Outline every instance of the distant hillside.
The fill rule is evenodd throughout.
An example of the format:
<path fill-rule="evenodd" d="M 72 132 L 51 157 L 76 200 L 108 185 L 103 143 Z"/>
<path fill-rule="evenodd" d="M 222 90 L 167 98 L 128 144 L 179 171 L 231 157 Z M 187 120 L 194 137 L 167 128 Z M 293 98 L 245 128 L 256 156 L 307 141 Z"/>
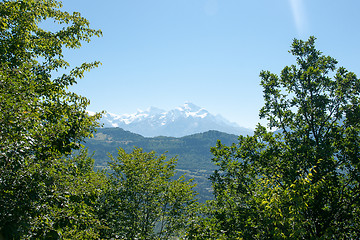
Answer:
<path fill-rule="evenodd" d="M 160 137 L 148 138 L 124 130 L 120 128 L 100 128 L 92 139 L 87 140 L 84 146 L 88 147 L 90 154 L 94 152 L 95 166 L 98 168 L 106 168 L 107 164 L 109 160 L 108 153 L 112 154 L 115 158 L 117 154 L 117 148 L 122 147 L 126 152 L 130 152 L 136 146 L 144 149 L 145 152 L 154 151 L 158 154 L 166 153 L 167 157 L 178 157 L 177 171 L 181 174 L 186 173 L 187 177 L 194 178 L 198 186 L 196 189 L 200 194 L 201 200 L 209 199 L 211 195 L 209 191 L 210 185 L 208 178 L 215 168 L 215 165 L 211 162 L 212 156 L 210 152 L 210 148 L 215 146 L 218 139 L 225 144 L 230 145 L 237 141 L 238 136 L 217 131 L 209 131 L 179 138 L 171 137 Z"/>

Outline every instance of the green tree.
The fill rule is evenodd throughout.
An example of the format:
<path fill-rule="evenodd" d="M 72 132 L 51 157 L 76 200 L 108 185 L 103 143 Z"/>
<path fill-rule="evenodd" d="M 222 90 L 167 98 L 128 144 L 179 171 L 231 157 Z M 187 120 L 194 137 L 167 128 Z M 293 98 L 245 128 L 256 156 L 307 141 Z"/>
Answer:
<path fill-rule="evenodd" d="M 136 148 L 129 154 L 120 148 L 116 159 L 111 156 L 110 169 L 110 187 L 108 193 L 104 195 L 102 210 L 103 210 L 103 217 L 108 224 L 110 231 L 104 233 L 104 238 L 109 238 L 113 237 L 123 239 L 168 239 L 181 233 L 193 215 L 196 206 L 195 193 L 192 189 L 194 187 L 191 180 L 185 180 L 184 176 L 174 180 L 176 158 L 167 159 L 165 155 L 156 156 L 155 152 L 144 153 L 142 149 Z"/>
<path fill-rule="evenodd" d="M 82 150 L 78 153 L 56 162 L 48 173 L 48 179 L 51 179 L 51 185 L 46 188 L 40 189 L 47 192 L 42 193 L 42 199 L 39 199 L 36 205 L 41 207 L 32 218 L 29 233 L 23 238 L 44 239 L 99 239 L 101 230 L 104 229 L 104 224 L 98 216 L 99 206 L 99 200 L 106 188 L 107 184 L 106 174 L 99 172 L 93 172 L 94 160 L 88 156 L 87 150 Z"/>
<path fill-rule="evenodd" d="M 62 4 L 54 0 L 5 0 L 0 2 L 0 160 L 0 233 L 9 238 L 45 238 L 58 237 L 60 233 L 55 227 L 56 217 L 48 215 L 44 210 L 54 209 L 62 198 L 67 198 L 67 191 L 60 191 L 57 185 L 65 167 L 67 157 L 73 149 L 79 149 L 83 140 L 91 135 L 97 125 L 96 121 L 101 115 L 89 116 L 85 110 L 89 103 L 87 99 L 67 90 L 68 87 L 76 83 L 76 79 L 83 77 L 84 72 L 99 65 L 99 62 L 85 63 L 69 71 L 70 64 L 64 59 L 63 52 L 64 48 L 78 49 L 84 41 L 89 43 L 91 36 L 101 36 L 101 31 L 89 28 L 89 22 L 78 13 L 71 14 L 60 10 Z M 45 30 L 50 25 L 59 26 L 57 31 Z M 47 223 L 40 227 L 39 222 Z"/>
<path fill-rule="evenodd" d="M 220 142 L 211 150 L 214 155 L 214 162 L 220 167 L 211 177 L 213 184 L 215 200 L 211 203 L 213 207 L 209 216 L 217 222 L 217 231 L 222 232 L 230 239 L 242 238 L 251 239 L 354 239 L 360 236 L 360 164 L 359 160 L 360 156 L 360 82 L 354 73 L 348 71 L 343 67 L 337 67 L 337 62 L 334 58 L 324 55 L 315 48 L 315 37 L 310 37 L 308 41 L 294 40 L 290 51 L 296 58 L 297 65 L 288 66 L 284 68 L 279 76 L 263 70 L 260 75 L 264 93 L 265 105 L 260 112 L 260 117 L 268 120 L 268 128 L 277 130 L 273 133 L 259 124 L 253 136 L 240 136 L 238 143 L 231 146 L 225 146 Z"/>

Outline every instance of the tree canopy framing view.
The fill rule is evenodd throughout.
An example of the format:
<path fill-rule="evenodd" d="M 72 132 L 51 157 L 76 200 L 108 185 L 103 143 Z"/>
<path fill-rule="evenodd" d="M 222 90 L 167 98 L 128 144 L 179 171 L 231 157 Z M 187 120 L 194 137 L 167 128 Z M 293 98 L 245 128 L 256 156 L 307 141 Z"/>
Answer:
<path fill-rule="evenodd" d="M 61 10 L 61 3 L 54 0 L 3 0 L 0 6 L 0 239 L 289 239 L 357 239 L 360 235 L 360 81 L 355 74 L 338 65 L 338 61 L 315 48 L 316 38 L 312 36 L 307 41 L 294 39 L 290 51 L 297 63 L 284 68 L 279 75 L 264 70 L 260 74 L 265 103 L 260 112 L 260 117 L 267 120 L 268 126 L 258 125 L 253 136 L 240 136 L 238 142 L 228 147 L 219 141 L 211 150 L 217 168 L 211 176 L 214 198 L 205 204 L 198 203 L 193 181 L 182 176 L 176 177 L 176 159 L 135 148 L 129 154 L 119 147 L 117 156 L 110 156 L 107 170 L 95 171 L 93 158 L 82 145 L 96 130 L 101 113 L 90 116 L 86 111 L 90 100 L 68 90 L 86 71 L 99 66 L 101 62 L 85 63 L 72 68 L 64 56 L 64 49 L 76 49 L 93 37 L 100 37 L 103 32 L 90 28 L 89 21 L 76 12 L 71 14 Z M 51 31 L 41 27 L 44 21 L 52 21 L 60 27 L 57 31 Z"/>

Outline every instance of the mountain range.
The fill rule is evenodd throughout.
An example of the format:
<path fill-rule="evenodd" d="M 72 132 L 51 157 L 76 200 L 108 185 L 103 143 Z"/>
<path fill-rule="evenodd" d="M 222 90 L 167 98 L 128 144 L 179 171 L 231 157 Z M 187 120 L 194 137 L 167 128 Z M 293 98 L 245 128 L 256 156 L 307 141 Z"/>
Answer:
<path fill-rule="evenodd" d="M 237 135 L 252 135 L 253 130 L 247 128 L 241 127 L 237 124 L 229 121 L 219 115 L 214 115 L 210 113 L 205 109 L 188 102 L 174 109 L 167 111 L 155 107 L 151 107 L 145 111 L 139 110 L 133 114 L 124 114 L 120 115 L 112 113 L 106 113 L 100 121 L 103 127 L 118 127 L 131 132 L 139 134 L 146 137 L 166 136 L 173 137 L 181 137 L 197 133 L 205 132 L 210 130 L 214 130 Z"/>

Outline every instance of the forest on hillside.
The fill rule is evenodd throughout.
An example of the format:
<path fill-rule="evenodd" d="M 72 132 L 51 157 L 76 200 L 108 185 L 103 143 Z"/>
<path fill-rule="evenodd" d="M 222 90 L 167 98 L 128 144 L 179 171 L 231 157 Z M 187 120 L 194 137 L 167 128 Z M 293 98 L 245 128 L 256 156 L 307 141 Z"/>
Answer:
<path fill-rule="evenodd" d="M 209 149 L 215 145 L 219 139 L 223 144 L 230 145 L 238 140 L 238 136 L 215 131 L 211 131 L 191 135 L 179 138 L 171 137 L 158 137 L 150 138 L 146 137 L 126 131 L 120 128 L 98 128 L 92 139 L 88 139 L 84 145 L 93 159 L 95 168 L 99 170 L 106 169 L 110 160 L 109 155 L 116 156 L 119 147 L 130 153 L 136 147 L 142 148 L 146 152 L 154 151 L 158 154 L 164 154 L 168 157 L 173 158 L 177 158 L 175 177 L 178 177 L 184 174 L 186 179 L 193 179 L 193 183 L 197 185 L 193 189 L 198 193 L 197 198 L 199 202 L 203 203 L 207 200 L 212 199 L 211 181 L 208 179 L 216 168 L 210 159 L 214 158 Z"/>
<path fill-rule="evenodd" d="M 297 63 L 284 67 L 279 75 L 263 70 L 260 74 L 264 97 L 264 105 L 260 110 L 260 117 L 269 121 L 267 126 L 258 125 L 253 136 L 239 136 L 235 143 L 217 141 L 210 149 L 213 167 L 211 175 L 212 199 L 204 203 L 199 203 L 193 180 L 181 175 L 175 175 L 177 164 L 186 170 L 184 162 L 166 154 L 170 139 L 157 138 L 147 143 L 146 150 L 136 147 L 126 151 L 114 143 L 115 151 L 102 171 L 96 170 L 92 156 L 81 144 L 93 137 L 102 113 L 90 116 L 85 112 L 90 100 L 69 90 L 86 72 L 98 66 L 100 62 L 84 63 L 70 70 L 63 52 L 79 48 L 94 37 L 101 37 L 101 30 L 91 29 L 89 21 L 79 14 L 62 11 L 62 4 L 55 0 L 5 0 L 0 2 L 0 209 L 0 239 L 358 239 L 360 234 L 360 81 L 355 74 L 338 65 L 338 61 L 316 49 L 314 36 L 306 40 L 293 39 L 290 51 Z M 199 141 L 207 140 L 205 134 L 186 139 L 172 139 L 188 154 L 197 150 L 188 148 L 197 137 Z M 40 23 L 51 20 L 60 25 L 58 29 L 48 29 Z M 106 141 L 110 135 L 104 130 L 93 139 L 99 142 Z M 134 142 L 143 140 L 140 136 L 131 135 Z M 159 152 L 151 151 L 156 147 Z"/>

